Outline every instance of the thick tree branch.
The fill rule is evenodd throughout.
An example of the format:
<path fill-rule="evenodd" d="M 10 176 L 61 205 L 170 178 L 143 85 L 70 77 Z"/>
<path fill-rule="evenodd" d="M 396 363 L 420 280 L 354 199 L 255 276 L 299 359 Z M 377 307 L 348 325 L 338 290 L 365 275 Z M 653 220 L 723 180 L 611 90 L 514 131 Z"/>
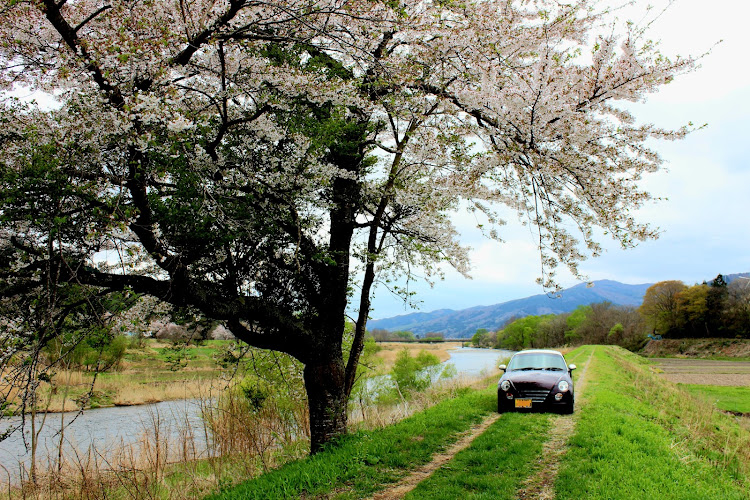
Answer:
<path fill-rule="evenodd" d="M 73 30 L 76 33 L 84 26 L 95 18 L 100 14 L 111 8 L 111 5 L 105 5 L 100 8 L 90 15 L 76 26 Z"/>
<path fill-rule="evenodd" d="M 71 27 L 69 23 L 63 17 L 60 9 L 63 4 L 57 4 L 52 0 L 42 0 L 42 10 L 49 21 L 58 33 L 62 36 L 63 40 L 74 53 L 80 56 L 100 90 L 104 92 L 110 102 L 115 108 L 119 109 L 123 106 L 124 102 L 123 96 L 118 88 L 110 84 L 104 76 L 102 69 L 95 63 L 84 46 L 80 41 L 75 28 Z"/>
<path fill-rule="evenodd" d="M 244 0 L 230 0 L 229 7 L 226 12 L 217 19 L 214 25 L 196 34 L 189 40 L 187 45 L 181 52 L 171 59 L 171 64 L 179 66 L 184 66 L 188 64 L 195 53 L 216 34 L 219 29 L 225 26 L 238 14 L 241 9 L 247 5 Z"/>

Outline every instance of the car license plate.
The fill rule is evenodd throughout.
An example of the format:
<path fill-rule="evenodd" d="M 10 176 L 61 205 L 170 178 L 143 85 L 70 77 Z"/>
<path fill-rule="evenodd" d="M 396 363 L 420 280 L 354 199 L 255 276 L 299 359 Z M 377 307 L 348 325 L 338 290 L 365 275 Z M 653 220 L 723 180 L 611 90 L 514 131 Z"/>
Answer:
<path fill-rule="evenodd" d="M 516 399 L 515 402 L 515 408 L 531 408 L 532 406 L 532 400 L 530 399 Z"/>

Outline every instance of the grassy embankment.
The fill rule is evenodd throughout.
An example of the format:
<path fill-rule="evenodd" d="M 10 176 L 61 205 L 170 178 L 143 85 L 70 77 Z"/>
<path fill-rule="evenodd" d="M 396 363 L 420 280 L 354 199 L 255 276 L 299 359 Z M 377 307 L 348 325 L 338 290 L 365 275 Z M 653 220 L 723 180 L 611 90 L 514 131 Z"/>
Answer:
<path fill-rule="evenodd" d="M 442 402 L 401 422 L 381 430 L 354 433 L 342 439 L 341 445 L 313 457 L 293 463 L 213 497 L 218 499 L 243 498 L 295 498 L 306 497 L 361 498 L 366 497 L 396 482 L 418 467 L 430 461 L 433 455 L 447 448 L 475 423 L 496 410 L 496 377 L 491 377 L 484 390 L 466 390 L 459 397 Z M 466 450 L 458 455 L 450 465 L 431 477 L 432 484 L 426 491 L 418 490 L 415 498 L 427 498 L 437 490 L 446 498 L 456 498 L 455 493 L 467 487 L 488 492 L 488 498 L 512 498 L 526 475 L 529 463 L 537 457 L 549 427 L 550 414 L 507 414 L 495 423 Z M 568 361 L 578 363 L 584 358 L 573 352 Z M 439 476 L 444 471 L 455 471 L 457 477 Z M 517 436 L 512 441 L 504 438 L 509 435 Z M 471 474 L 460 472 L 471 468 Z"/>
<path fill-rule="evenodd" d="M 587 375 L 586 405 L 576 410 L 577 427 L 561 462 L 556 488 L 557 499 L 578 498 L 750 498 L 750 434 L 729 417 L 652 373 L 646 361 L 618 348 L 585 347 L 569 353 L 568 360 L 582 366 L 591 354 Z M 297 461 L 213 498 L 316 498 L 363 498 L 392 484 L 457 439 L 459 433 L 494 409 L 495 391 L 492 387 L 445 402 L 386 429 L 347 436 L 340 445 L 309 459 Z M 552 416 L 545 414 L 506 414 L 450 462 L 413 490 L 406 498 L 514 498 L 522 482 L 533 469 Z"/>
<path fill-rule="evenodd" d="M 308 442 L 304 440 L 272 447 L 270 438 L 277 429 L 272 404 L 265 411 L 249 416 L 233 415 L 220 424 L 218 432 L 209 432 L 210 423 L 199 429 L 178 427 L 178 435 L 156 426 L 159 420 L 157 414 L 152 426 L 146 422 L 140 439 L 133 449 L 108 449 L 105 457 L 100 450 L 77 450 L 60 468 L 51 465 L 39 473 L 41 479 L 37 485 L 14 491 L 13 496 L 32 498 L 83 496 L 97 497 L 103 491 L 108 498 L 130 497 L 133 491 L 141 491 L 140 495 L 164 498 L 195 498 L 218 489 L 219 485 L 230 486 L 245 478 L 255 477 L 263 472 L 305 455 Z M 222 369 L 217 360 L 229 342 L 209 342 L 200 346 L 189 346 L 184 353 L 185 365 L 174 371 L 169 369 L 172 344 L 151 340 L 137 348 L 129 349 L 119 371 L 98 374 L 93 398 L 89 406 L 108 406 L 127 397 L 126 404 L 148 403 L 153 401 L 206 395 L 199 384 L 210 385 L 223 375 L 219 388 L 226 384 L 228 375 L 234 372 L 232 367 Z M 423 392 L 416 393 L 407 401 L 373 405 L 364 412 L 358 407 L 354 409 L 350 421 L 353 429 L 383 428 L 454 395 L 463 387 L 476 383 L 476 379 L 461 379 L 442 383 Z M 67 391 L 68 409 L 71 402 L 90 387 L 93 374 L 58 371 L 54 385 L 59 393 Z M 404 344 L 384 344 L 376 354 L 380 361 L 371 359 L 367 364 L 375 369 L 374 374 L 388 372 Z M 415 357 L 419 350 L 427 350 L 443 361 L 450 356 L 445 350 L 456 346 L 445 344 L 411 344 L 407 347 Z M 231 431 L 224 428 L 228 422 L 267 430 L 245 436 L 244 431 Z M 203 446 L 196 437 L 211 434 L 210 451 L 199 453 Z M 60 379 L 64 376 L 69 385 L 65 389 Z M 227 414 L 221 411 L 213 417 Z"/>
<path fill-rule="evenodd" d="M 404 499 L 446 499 L 465 498 L 494 500 L 514 499 L 522 483 L 528 476 L 541 452 L 553 414 L 505 414 L 484 433 L 474 440 L 468 448 L 458 453 L 447 467 L 441 468 L 407 495 Z M 589 352 L 584 349 L 577 349 L 565 355 L 567 362 L 576 364 L 579 369 L 573 373 L 574 383 L 579 382 Z M 496 391 L 494 383 L 490 390 Z"/>
<path fill-rule="evenodd" d="M 673 499 L 692 498 L 750 498 L 750 434 L 731 418 L 716 411 L 704 402 L 692 397 L 682 389 L 654 375 L 647 362 L 625 350 L 597 347 L 589 370 L 588 403 L 580 413 L 575 435 L 571 438 L 568 452 L 563 458 L 556 486 L 558 498 L 634 498 Z"/>
<path fill-rule="evenodd" d="M 383 487 L 400 479 L 415 467 L 429 462 L 434 453 L 443 449 L 457 440 L 460 434 L 493 412 L 496 405 L 494 389 L 474 391 L 467 389 L 458 397 L 444 401 L 424 411 L 393 425 L 380 430 L 355 432 L 341 439 L 338 445 L 313 457 L 292 463 L 216 496 L 215 498 L 283 498 L 296 499 L 305 495 L 312 497 L 336 494 L 342 498 L 356 498 L 370 495 Z"/>

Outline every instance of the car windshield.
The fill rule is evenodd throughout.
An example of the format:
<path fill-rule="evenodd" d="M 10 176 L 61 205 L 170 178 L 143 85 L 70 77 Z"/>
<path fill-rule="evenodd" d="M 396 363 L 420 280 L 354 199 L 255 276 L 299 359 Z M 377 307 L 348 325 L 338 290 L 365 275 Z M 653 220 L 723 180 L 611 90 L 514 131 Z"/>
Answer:
<path fill-rule="evenodd" d="M 563 371 L 567 369 L 564 358 L 561 355 L 552 353 L 518 353 L 512 357 L 506 371 L 529 370 L 540 370 Z"/>

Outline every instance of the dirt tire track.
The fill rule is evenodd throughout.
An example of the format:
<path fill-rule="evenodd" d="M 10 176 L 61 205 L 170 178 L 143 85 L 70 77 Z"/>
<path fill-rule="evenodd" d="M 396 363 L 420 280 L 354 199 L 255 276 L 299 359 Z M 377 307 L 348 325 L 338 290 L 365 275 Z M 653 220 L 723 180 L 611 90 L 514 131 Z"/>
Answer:
<path fill-rule="evenodd" d="M 426 479 L 436 470 L 451 460 L 457 453 L 466 448 L 491 425 L 500 418 L 501 414 L 493 414 L 486 418 L 479 424 L 474 426 L 464 434 L 462 438 L 442 453 L 436 454 L 431 462 L 422 466 L 391 487 L 372 496 L 369 500 L 394 500 L 403 498 L 406 494 L 412 490 L 421 482 Z"/>
<path fill-rule="evenodd" d="M 525 480 L 522 487 L 517 493 L 516 498 L 521 499 L 531 499 L 550 500 L 555 498 L 554 487 L 559 469 L 560 461 L 568 449 L 568 442 L 574 431 L 578 418 L 577 413 L 570 415 L 561 415 L 551 418 L 551 428 L 548 441 L 544 443 L 542 452 L 531 475 Z M 581 372 L 576 388 L 576 398 L 580 408 L 581 402 L 585 400 L 582 396 L 585 390 L 587 370 L 593 356 L 592 351 Z"/>

